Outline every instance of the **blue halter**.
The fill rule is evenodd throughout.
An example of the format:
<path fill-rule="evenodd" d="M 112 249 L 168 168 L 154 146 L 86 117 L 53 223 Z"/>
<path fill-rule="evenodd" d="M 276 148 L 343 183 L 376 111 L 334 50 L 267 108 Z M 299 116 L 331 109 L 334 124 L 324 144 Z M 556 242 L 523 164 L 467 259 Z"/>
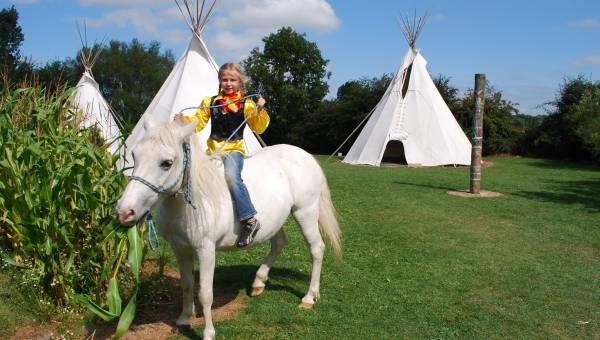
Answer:
<path fill-rule="evenodd" d="M 177 197 L 182 197 L 194 210 L 197 207 L 193 204 L 191 194 L 191 182 L 189 173 L 190 169 L 189 162 L 190 164 L 190 147 L 188 143 L 183 143 L 183 170 L 175 181 L 174 184 L 166 188 L 162 186 L 158 186 L 153 184 L 141 177 L 132 175 L 130 176 L 130 180 L 138 181 L 150 188 L 153 191 L 158 194 L 162 194 L 169 191 L 173 189 L 181 179 L 185 176 L 186 178 L 186 182 L 183 189 L 181 188 L 171 195 Z"/>

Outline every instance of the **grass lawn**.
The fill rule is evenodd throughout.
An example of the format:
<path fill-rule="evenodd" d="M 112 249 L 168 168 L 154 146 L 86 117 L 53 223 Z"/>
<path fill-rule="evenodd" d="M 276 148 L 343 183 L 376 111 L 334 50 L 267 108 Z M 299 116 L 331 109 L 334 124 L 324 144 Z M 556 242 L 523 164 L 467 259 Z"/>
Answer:
<path fill-rule="evenodd" d="M 248 305 L 235 320 L 216 322 L 217 336 L 227 339 L 275 339 L 296 338 L 301 339 L 475 338 L 600 338 L 600 168 L 535 159 L 499 157 L 489 159 L 495 166 L 483 169 L 482 189 L 502 192 L 503 197 L 479 199 L 455 197 L 447 194 L 448 190 L 468 188 L 468 168 L 380 168 L 344 165 L 338 163 L 324 164 L 342 226 L 344 257 L 342 264 L 336 264 L 329 253 L 324 264 L 320 299 L 313 311 L 298 310 L 297 304 L 308 287 L 310 266 L 309 253 L 293 221 L 284 226 L 290 237 L 290 243 L 276 263 L 265 293 L 257 298 L 248 299 Z M 266 245 L 246 252 L 219 253 L 215 285 L 246 294 L 258 265 L 268 249 Z"/>
<path fill-rule="evenodd" d="M 26 325 L 36 325 L 51 320 L 53 310 L 52 306 L 37 302 L 29 287 L 24 286 L 15 280 L 15 270 L 1 265 L 2 269 L 0 272 L 0 339 L 4 339 L 14 334 L 14 329 Z"/>
<path fill-rule="evenodd" d="M 235 319 L 215 322 L 218 339 L 322 339 L 475 338 L 479 339 L 534 338 L 600 338 L 600 167 L 524 158 L 495 157 L 488 160 L 494 165 L 482 171 L 482 189 L 501 192 L 504 196 L 495 198 L 464 198 L 447 195 L 448 190 L 468 188 L 468 168 L 380 168 L 323 162 L 342 227 L 344 257 L 342 263 L 336 263 L 328 251 L 323 268 L 320 299 L 312 311 L 299 310 L 297 306 L 308 287 L 311 264 L 308 250 L 294 222 L 290 219 L 285 227 L 291 242 L 276 262 L 265 291 L 259 298 L 245 298 L 247 305 Z M 218 254 L 215 287 L 233 296 L 247 296 L 255 271 L 268 250 L 268 244 L 248 251 Z M 18 304 L 21 298 L 3 284 L 10 278 L 0 275 L 0 328 L 29 322 L 28 320 L 10 321 L 11 304 Z M 200 338 L 202 328 L 196 328 L 194 333 Z"/>

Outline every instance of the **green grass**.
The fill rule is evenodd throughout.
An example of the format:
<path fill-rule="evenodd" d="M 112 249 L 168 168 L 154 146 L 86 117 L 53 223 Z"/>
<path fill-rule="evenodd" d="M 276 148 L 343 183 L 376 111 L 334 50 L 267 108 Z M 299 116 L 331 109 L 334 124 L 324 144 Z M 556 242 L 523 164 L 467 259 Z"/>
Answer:
<path fill-rule="evenodd" d="M 320 299 L 312 311 L 301 310 L 296 307 L 308 287 L 311 266 L 308 250 L 294 222 L 290 219 L 285 226 L 290 241 L 271 272 L 265 293 L 257 298 L 246 298 L 247 306 L 235 319 L 214 323 L 220 339 L 323 339 L 474 338 L 478 339 L 535 338 L 600 338 L 600 173 L 598 167 L 524 158 L 496 157 L 488 159 L 495 165 L 482 170 L 482 189 L 502 192 L 504 196 L 496 198 L 464 198 L 447 195 L 447 191 L 468 188 L 468 168 L 381 168 L 354 166 L 336 163 L 323 164 L 339 214 L 343 235 L 344 259 L 336 264 L 328 251 L 323 268 Z M 233 295 L 247 295 L 255 272 L 269 247 L 265 245 L 248 251 L 217 254 L 215 288 Z M 4 325 L 1 316 L 5 313 L 0 308 L 0 330 Z M 195 335 L 203 334 L 201 328 L 196 328 Z M 168 264 L 174 266 L 173 258 L 168 258 Z M 1 306 L 7 303 L 2 296 Z"/>
<path fill-rule="evenodd" d="M 22 285 L 23 278 L 18 271 L 1 265 L 2 269 L 0 272 L 0 338 L 4 339 L 14 334 L 14 330 L 18 327 L 30 324 L 45 322 L 51 319 L 54 308 L 47 302 L 41 302 L 35 298 L 36 294 L 32 291 L 36 288 Z"/>
<path fill-rule="evenodd" d="M 320 300 L 313 311 L 298 310 L 297 304 L 308 287 L 310 264 L 308 251 L 294 223 L 289 221 L 285 228 L 291 240 L 272 270 L 267 289 L 261 297 L 248 299 L 248 305 L 235 320 L 216 322 L 217 335 L 226 339 L 259 338 L 263 339 L 434 338 L 600 338 L 600 168 L 534 159 L 500 157 L 490 159 L 496 166 L 483 169 L 482 189 L 502 192 L 504 196 L 497 198 L 473 199 L 450 196 L 446 191 L 468 188 L 468 168 L 379 168 L 331 164 L 324 165 L 342 224 L 344 257 L 342 264 L 335 264 L 329 253 L 324 264 Z M 215 286 L 246 293 L 257 267 L 268 248 L 264 246 L 250 251 L 219 254 Z"/>

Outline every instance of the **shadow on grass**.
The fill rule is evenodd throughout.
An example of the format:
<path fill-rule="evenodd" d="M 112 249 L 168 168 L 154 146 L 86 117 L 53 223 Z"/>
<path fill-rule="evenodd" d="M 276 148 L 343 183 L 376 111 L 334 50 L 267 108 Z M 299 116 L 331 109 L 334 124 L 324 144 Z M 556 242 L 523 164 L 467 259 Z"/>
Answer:
<path fill-rule="evenodd" d="M 238 265 L 234 266 L 216 267 L 214 286 L 229 290 L 233 290 L 238 291 L 244 288 L 247 295 L 249 296 L 251 291 L 251 285 L 254 279 L 258 266 L 250 265 Z M 290 281 L 309 282 L 310 277 L 306 274 L 285 268 L 279 268 L 275 267 L 270 270 L 269 274 L 269 278 L 279 281 Z M 304 297 L 303 293 L 291 287 L 280 284 L 274 284 L 270 282 L 266 284 L 268 290 L 285 291 L 300 298 Z"/>
<path fill-rule="evenodd" d="M 143 279 L 138 296 L 138 304 L 135 318 L 130 329 L 135 329 L 147 325 L 163 324 L 169 326 L 172 332 L 191 339 L 201 339 L 200 333 L 192 329 L 178 330 L 176 326 L 176 320 L 182 310 L 182 292 L 179 282 L 179 273 L 174 270 L 166 270 L 162 276 L 157 272 L 148 275 Z M 215 310 L 234 302 L 242 289 L 248 297 L 251 292 L 251 285 L 258 267 L 254 265 L 236 265 L 216 267 L 213 287 L 214 297 L 212 309 L 213 317 L 218 320 Z M 118 320 L 110 322 L 97 322 L 87 325 L 87 336 L 97 339 L 110 339 L 116 328 Z M 280 282 L 293 281 L 309 282 L 309 275 L 285 268 L 273 268 L 269 274 L 270 278 Z M 280 283 L 278 284 L 267 284 L 267 290 L 284 291 L 301 298 L 303 293 L 292 287 Z M 199 285 L 198 281 L 199 273 L 195 271 L 194 303 L 196 307 L 196 316 L 202 318 L 202 308 L 198 299 Z M 149 335 L 137 334 L 143 337 Z M 153 336 L 159 336 L 155 332 Z"/>
<path fill-rule="evenodd" d="M 522 191 L 513 194 L 526 198 L 561 204 L 580 204 L 586 207 L 588 211 L 597 213 L 600 212 L 600 179 L 595 179 L 591 180 L 563 181 L 554 181 L 547 183 L 552 191 Z"/>
<path fill-rule="evenodd" d="M 427 188 L 446 191 L 451 190 L 456 190 L 465 189 L 463 188 L 447 187 L 443 186 L 427 184 L 419 183 L 412 183 L 396 181 L 394 181 L 391 183 L 406 186 L 410 186 L 422 188 Z M 468 187 L 468 183 L 467 181 L 467 185 Z"/>
<path fill-rule="evenodd" d="M 585 171 L 596 172 L 600 171 L 600 167 L 593 163 L 578 163 L 556 160 L 538 159 L 526 164 L 529 166 L 552 170 L 572 170 Z"/>

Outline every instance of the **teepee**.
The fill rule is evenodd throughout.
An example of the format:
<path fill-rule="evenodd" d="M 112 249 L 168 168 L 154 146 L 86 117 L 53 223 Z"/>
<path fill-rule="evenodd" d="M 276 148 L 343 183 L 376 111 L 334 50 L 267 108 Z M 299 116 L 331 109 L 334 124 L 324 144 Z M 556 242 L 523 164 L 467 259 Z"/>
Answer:
<path fill-rule="evenodd" d="M 100 45 L 96 45 L 95 48 L 86 48 L 85 43 L 80 51 L 80 59 L 84 67 L 84 71 L 82 76 L 76 86 L 72 101 L 73 106 L 77 111 L 81 112 L 83 117 L 79 125 L 82 128 L 93 126 L 97 127 L 102 137 L 108 145 L 108 150 L 113 154 L 117 152 L 120 146 L 117 140 L 121 135 L 120 129 L 116 119 L 118 117 L 112 110 L 100 92 L 98 83 L 95 80 L 92 73 L 92 68 L 101 51 Z"/>
<path fill-rule="evenodd" d="M 175 1 L 192 32 L 192 36 L 187 48 L 150 104 L 126 141 L 126 151 L 125 166 L 129 167 L 133 165 L 131 157 L 131 150 L 141 139 L 145 135 L 144 120 L 148 117 L 157 122 L 167 122 L 172 120 L 174 115 L 184 109 L 199 106 L 204 97 L 216 95 L 218 91 L 218 67 L 202 39 L 201 34 L 205 26 L 215 10 L 216 0 L 215 0 L 204 15 L 205 1 L 200 4 L 196 0 L 196 7 L 192 8 L 187 0 Z M 247 125 L 243 133 L 247 154 L 252 154 L 263 148 Z M 211 124 L 210 119 L 208 125 L 198 134 L 194 137 L 199 139 L 204 152 L 207 147 L 206 142 L 210 134 Z M 184 111 L 184 114 L 194 114 L 195 109 Z"/>
<path fill-rule="evenodd" d="M 402 17 L 401 26 L 409 48 L 400 67 L 383 96 L 371 113 L 369 120 L 343 160 L 343 162 L 353 164 L 365 164 L 379 166 L 384 157 L 391 159 L 401 157 L 403 146 L 405 160 L 410 165 L 424 166 L 453 165 L 470 165 L 471 144 L 441 96 L 430 76 L 426 68 L 427 62 L 415 45 L 426 19 L 415 17 L 412 21 Z"/>

